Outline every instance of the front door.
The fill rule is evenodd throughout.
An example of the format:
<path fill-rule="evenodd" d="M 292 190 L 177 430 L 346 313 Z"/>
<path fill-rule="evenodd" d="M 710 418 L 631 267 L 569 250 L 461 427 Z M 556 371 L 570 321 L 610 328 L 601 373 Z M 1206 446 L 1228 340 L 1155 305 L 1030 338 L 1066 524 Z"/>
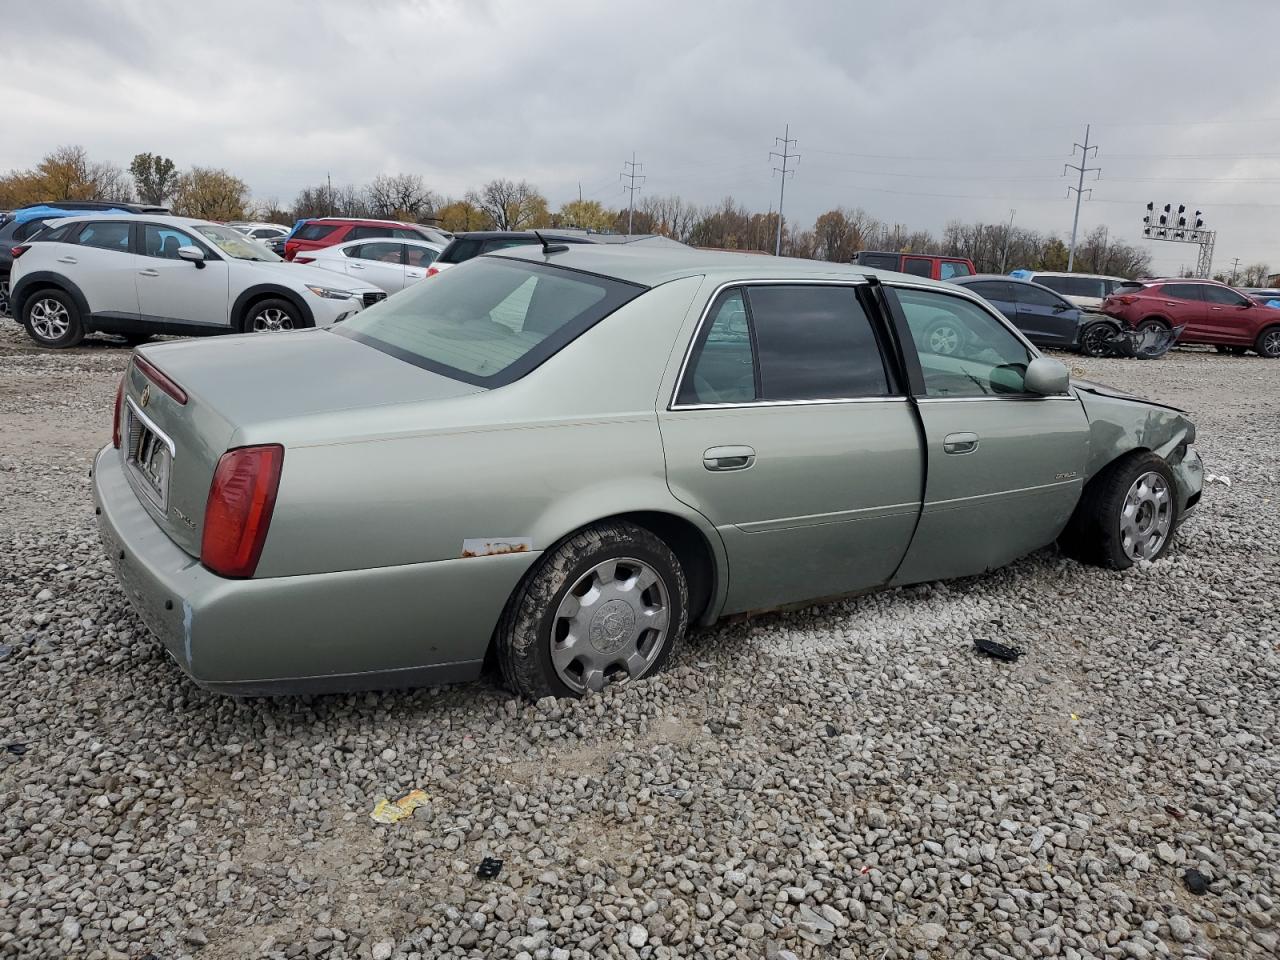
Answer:
<path fill-rule="evenodd" d="M 905 340 L 915 343 L 921 381 L 915 392 L 927 450 L 927 482 L 919 527 L 894 582 L 902 584 L 982 573 L 1053 542 L 1062 530 L 1080 497 L 1089 448 L 1089 423 L 1076 396 L 1040 397 L 1023 390 L 1023 378 L 1032 354 L 1005 324 L 970 299 L 933 289 L 888 288 L 888 298 Z M 961 350 L 946 355 L 929 350 L 929 333 L 942 315 L 964 331 Z"/>
<path fill-rule="evenodd" d="M 729 561 L 726 614 L 851 593 L 886 582 L 905 554 L 918 516 L 923 483 L 921 440 L 911 405 L 882 356 L 882 336 L 866 298 L 867 284 L 787 284 L 737 286 L 721 293 L 703 319 L 672 404 L 659 411 L 669 486 L 675 496 L 704 514 L 720 531 Z"/>
<path fill-rule="evenodd" d="M 1074 345 L 1079 323 L 1079 310 L 1064 298 L 1049 290 L 1027 282 L 1009 282 L 1018 303 L 1015 324 L 1034 344 L 1057 347 L 1069 347 Z"/>
<path fill-rule="evenodd" d="M 1261 306 L 1228 288 L 1205 284 L 1202 288 L 1207 308 L 1201 337 L 1208 342 L 1232 345 L 1252 345 L 1253 338 L 1250 334 L 1253 328 L 1252 322 L 1256 316 L 1255 311 L 1273 309 Z"/>
<path fill-rule="evenodd" d="M 375 240 L 345 248 L 345 269 L 349 275 L 379 288 L 390 294 L 400 291 L 405 286 L 405 268 L 403 262 L 404 244 L 396 241 Z"/>
<path fill-rule="evenodd" d="M 227 328 L 230 324 L 228 297 L 229 291 L 229 264 L 206 243 L 181 230 L 166 224 L 142 223 L 140 227 L 140 246 L 137 261 L 137 287 L 139 307 L 143 320 L 173 327 L 189 324 L 212 328 Z M 177 250 L 193 245 L 206 253 L 203 267 L 179 258 Z"/>

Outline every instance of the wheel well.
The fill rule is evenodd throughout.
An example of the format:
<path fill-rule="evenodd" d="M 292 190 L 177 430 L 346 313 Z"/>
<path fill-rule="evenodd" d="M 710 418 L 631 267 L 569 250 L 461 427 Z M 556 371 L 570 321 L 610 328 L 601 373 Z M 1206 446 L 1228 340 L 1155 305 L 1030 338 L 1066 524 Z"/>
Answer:
<path fill-rule="evenodd" d="M 1138 325 L 1152 321 L 1157 322 L 1171 330 L 1172 326 L 1169 320 L 1163 316 L 1153 314 L 1144 317 L 1138 321 Z"/>
<path fill-rule="evenodd" d="M 715 585 L 716 573 L 712 551 L 703 534 L 690 522 L 674 515 L 655 511 L 639 511 L 604 519 L 628 521 L 646 529 L 664 541 L 678 557 L 685 574 L 689 592 L 689 624 L 699 623 L 711 601 Z"/>
<path fill-rule="evenodd" d="M 313 319 L 309 311 L 293 296 L 281 291 L 271 290 L 261 290 L 248 295 L 236 318 L 236 328 L 241 332 L 247 332 L 244 327 L 251 312 L 256 305 L 266 300 L 277 299 L 284 300 L 292 305 L 298 312 L 302 326 L 314 326 Z"/>

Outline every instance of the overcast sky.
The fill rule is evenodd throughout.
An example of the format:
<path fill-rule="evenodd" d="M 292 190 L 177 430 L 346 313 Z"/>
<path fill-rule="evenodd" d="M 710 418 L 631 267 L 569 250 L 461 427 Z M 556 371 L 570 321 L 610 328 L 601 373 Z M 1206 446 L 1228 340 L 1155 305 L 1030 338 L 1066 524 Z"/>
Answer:
<path fill-rule="evenodd" d="M 526 2 L 303 2 L 219 0 L 212 4 L 43 0 L 5 4 L 0 72 L 0 169 L 29 167 L 58 144 L 83 144 L 94 157 L 125 165 L 137 151 L 161 152 L 179 163 L 224 166 L 249 182 L 256 197 L 290 201 L 299 187 L 332 176 L 335 184 L 364 182 L 381 172 L 418 172 L 437 192 L 456 195 L 497 175 L 532 181 L 557 205 L 578 193 L 617 206 L 625 202 L 617 176 L 634 149 L 647 177 L 643 191 L 711 203 L 728 194 L 761 211 L 778 201 L 769 153 L 788 122 L 802 159 L 787 186 L 786 213 L 805 225 L 833 205 L 860 206 L 882 219 L 937 231 L 951 218 L 1003 220 L 1069 235 L 1072 213 L 1061 168 L 1090 121 L 1102 177 L 1081 213 L 1081 230 L 1107 223 L 1114 236 L 1137 242 L 1146 200 L 1199 207 L 1219 234 L 1214 266 L 1263 260 L 1280 267 L 1280 75 L 1272 48 L 1280 30 L 1280 5 L 1272 2 L 924 2 Z M 1154 267 L 1164 273 L 1195 262 L 1194 246 L 1157 242 Z"/>

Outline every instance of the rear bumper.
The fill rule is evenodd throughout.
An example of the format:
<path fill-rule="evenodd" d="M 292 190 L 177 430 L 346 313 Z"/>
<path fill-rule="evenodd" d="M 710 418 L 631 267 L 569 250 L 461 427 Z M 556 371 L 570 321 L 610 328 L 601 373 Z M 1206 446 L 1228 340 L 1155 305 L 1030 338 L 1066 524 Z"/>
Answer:
<path fill-rule="evenodd" d="M 202 687 L 238 695 L 375 689 L 465 681 L 479 675 L 493 630 L 509 595 L 538 554 L 528 553 L 279 578 L 227 580 L 212 573 L 171 541 L 137 500 L 114 448 L 106 447 L 95 460 L 92 484 L 102 541 L 123 590 L 145 624 L 184 671 Z"/>

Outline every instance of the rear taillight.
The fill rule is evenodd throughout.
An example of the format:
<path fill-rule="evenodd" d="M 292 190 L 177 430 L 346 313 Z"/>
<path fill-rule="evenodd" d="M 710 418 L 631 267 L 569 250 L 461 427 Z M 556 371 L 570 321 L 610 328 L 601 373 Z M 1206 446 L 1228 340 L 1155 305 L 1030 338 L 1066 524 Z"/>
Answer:
<path fill-rule="evenodd" d="M 30 244 L 22 244 L 11 247 L 10 252 L 13 259 L 17 259 L 30 249 Z"/>
<path fill-rule="evenodd" d="M 262 445 L 233 449 L 223 454 L 217 465 L 211 485 L 205 512 L 200 561 L 213 572 L 226 577 L 253 577 L 265 542 L 275 503 L 283 463 L 284 449 L 281 445 Z"/>
<path fill-rule="evenodd" d="M 189 397 L 180 386 L 143 357 L 139 355 L 134 357 L 134 362 L 138 368 L 149 381 L 154 384 L 164 393 L 181 405 L 185 405 Z"/>
<path fill-rule="evenodd" d="M 122 445 L 122 410 L 127 372 L 120 377 L 114 405 L 112 438 L 113 446 L 118 450 Z"/>
<path fill-rule="evenodd" d="M 426 276 L 429 277 L 433 277 L 441 272 L 439 268 L 433 266 L 428 268 Z"/>
<path fill-rule="evenodd" d="M 292 260 L 292 262 L 300 264 L 306 264 L 313 263 L 316 258 L 312 257 L 306 257 L 295 255 Z"/>

